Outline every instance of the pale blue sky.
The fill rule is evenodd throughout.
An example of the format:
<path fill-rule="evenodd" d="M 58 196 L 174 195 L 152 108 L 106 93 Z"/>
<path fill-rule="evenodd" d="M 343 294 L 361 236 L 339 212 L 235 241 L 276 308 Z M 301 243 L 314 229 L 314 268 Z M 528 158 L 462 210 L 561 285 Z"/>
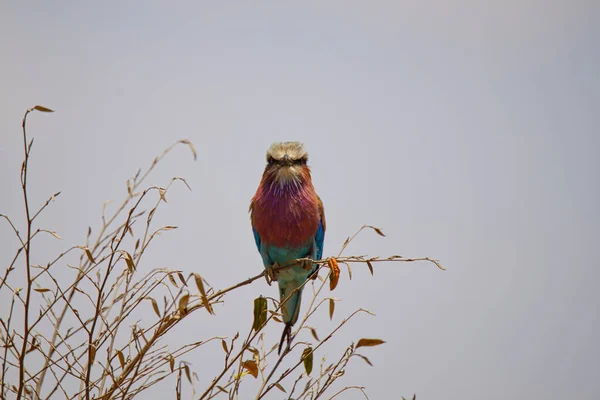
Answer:
<path fill-rule="evenodd" d="M 186 148 L 175 151 L 150 182 L 164 185 L 171 176 L 184 176 L 194 189 L 190 194 L 181 187 L 172 192 L 160 220 L 180 228 L 162 237 L 144 268 L 167 267 L 199 272 L 215 287 L 226 286 L 260 272 L 262 265 L 250 231 L 247 208 L 262 173 L 265 149 L 275 140 L 300 140 L 308 147 L 316 187 L 325 204 L 328 223 L 324 255 L 336 254 L 347 235 L 366 222 L 383 228 L 388 238 L 365 234 L 348 249 L 351 254 L 433 256 L 449 269 L 444 273 L 427 264 L 377 266 L 374 278 L 357 266 L 352 282 L 342 275 L 335 322 L 359 306 L 372 310 L 378 317 L 356 319 L 326 351 L 334 357 L 350 340 L 376 336 L 388 341 L 383 347 L 365 350 L 374 367 L 357 360 L 346 369 L 345 384 L 365 385 L 371 399 L 387 399 L 416 392 L 421 399 L 597 399 L 600 395 L 598 372 L 600 321 L 598 242 L 600 90 L 600 3 L 592 1 L 508 1 L 498 2 L 456 1 L 418 1 L 232 2 L 123 2 L 3 3 L 0 7 L 0 91 L 1 214 L 20 215 L 19 173 L 21 154 L 20 120 L 25 109 L 39 103 L 58 112 L 32 116 L 28 130 L 36 140 L 31 168 L 32 197 L 41 203 L 52 191 L 64 193 L 40 222 L 62 234 L 63 242 L 41 241 L 40 258 L 82 242 L 88 225 L 98 226 L 102 201 L 123 196 L 126 179 L 176 139 L 188 138 L 196 144 L 199 160 L 193 163 Z M 246 330 L 251 322 L 251 301 L 260 294 L 274 295 L 277 290 L 261 281 L 238 291 L 211 319 L 203 314 L 187 321 L 172 343 Z M 221 363 L 222 348 L 214 346 L 189 357 L 204 382 L 212 378 L 206 363 L 211 357 Z M 0 229 L 0 261 L 6 264 L 16 243 L 6 225 Z M 312 325 L 327 333 L 333 326 L 324 310 Z M 278 340 L 280 325 L 266 331 L 273 341 Z M 342 398 L 360 398 L 355 392 Z"/>

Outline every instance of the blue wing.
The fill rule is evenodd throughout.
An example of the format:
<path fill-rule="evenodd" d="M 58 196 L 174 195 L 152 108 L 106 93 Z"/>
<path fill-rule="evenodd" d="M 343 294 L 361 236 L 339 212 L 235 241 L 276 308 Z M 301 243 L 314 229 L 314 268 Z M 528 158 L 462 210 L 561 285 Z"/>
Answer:
<path fill-rule="evenodd" d="M 256 245 L 259 252 L 261 252 L 261 240 L 259 235 L 256 229 L 253 228 L 253 233 Z"/>
<path fill-rule="evenodd" d="M 324 238 L 325 232 L 324 227 L 322 221 L 320 221 L 319 226 L 317 232 L 315 236 L 316 252 L 315 256 L 316 256 L 315 260 L 320 260 L 322 257 L 323 252 Z"/>
<path fill-rule="evenodd" d="M 324 239 L 326 227 L 326 222 L 324 212 L 324 208 L 322 202 L 320 198 L 318 198 L 318 204 L 320 219 L 319 225 L 315 237 L 316 252 L 315 253 L 316 260 L 320 260 L 322 257 L 324 245 Z"/>

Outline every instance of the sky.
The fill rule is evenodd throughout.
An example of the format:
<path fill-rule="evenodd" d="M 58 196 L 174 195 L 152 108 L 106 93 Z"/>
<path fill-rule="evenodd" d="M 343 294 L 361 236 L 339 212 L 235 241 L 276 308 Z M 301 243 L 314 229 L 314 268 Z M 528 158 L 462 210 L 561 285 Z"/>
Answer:
<path fill-rule="evenodd" d="M 0 213 L 10 215 L 23 227 L 19 174 L 22 158 L 21 115 L 36 103 L 55 109 L 55 114 L 31 114 L 27 130 L 35 140 L 30 167 L 31 198 L 38 205 L 57 190 L 63 192 L 38 223 L 61 234 L 62 240 L 41 239 L 36 257 L 43 259 L 84 241 L 87 226 L 99 227 L 102 202 L 121 199 L 126 193 L 125 181 L 175 140 L 190 139 L 199 154 L 194 163 L 188 148 L 175 148 L 148 182 L 164 186 L 172 176 L 185 176 L 193 191 L 176 185 L 160 215 L 161 223 L 179 226 L 177 230 L 161 236 L 142 268 L 168 267 L 201 274 L 214 288 L 226 287 L 260 272 L 263 267 L 249 227 L 248 206 L 264 169 L 266 148 L 274 141 L 301 140 L 309 152 L 314 184 L 324 203 L 328 223 L 324 256 L 336 255 L 347 236 L 366 223 L 383 229 L 385 239 L 366 231 L 346 250 L 348 255 L 432 257 L 441 261 L 447 272 L 426 263 L 376 265 L 373 278 L 365 267 L 355 266 L 352 281 L 343 273 L 334 296 L 340 299 L 332 322 L 324 308 L 311 324 L 323 335 L 359 306 L 377 315 L 359 315 L 322 351 L 333 358 L 349 343 L 366 336 L 386 340 L 385 345 L 363 350 L 374 366 L 355 359 L 347 368 L 342 384 L 365 386 L 371 400 L 413 395 L 420 399 L 599 398 L 598 368 L 600 326 L 599 263 L 597 255 L 600 191 L 598 151 L 600 147 L 600 44 L 600 3 L 592 1 L 436 1 L 204 2 L 3 2 L 0 6 L 0 160 Z M 170 345 L 248 330 L 252 322 L 252 300 L 259 295 L 276 296 L 276 290 L 261 280 L 234 292 L 212 317 L 199 312 L 166 343 Z M 221 364 L 222 350 L 218 344 L 187 356 L 203 383 L 213 378 L 212 360 Z M 0 263 L 8 265 L 18 243 L 5 223 L 0 228 Z M 158 386 L 153 394 L 171 396 L 172 384 Z M 272 342 L 279 340 L 279 324 L 265 331 Z M 359 392 L 346 392 L 344 399 L 361 399 Z M 0 311 L 4 315 L 9 303 L 2 297 Z M 139 318 L 154 318 L 152 308 Z"/>

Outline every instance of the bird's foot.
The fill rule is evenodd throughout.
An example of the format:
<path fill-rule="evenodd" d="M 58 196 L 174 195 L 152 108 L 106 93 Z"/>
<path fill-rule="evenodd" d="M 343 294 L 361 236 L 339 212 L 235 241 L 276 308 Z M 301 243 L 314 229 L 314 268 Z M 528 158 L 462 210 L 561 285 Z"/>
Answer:
<path fill-rule="evenodd" d="M 275 278 L 274 275 L 274 269 L 278 268 L 280 266 L 276 263 L 275 263 L 271 266 L 266 267 L 265 276 L 266 281 L 270 287 Z"/>
<path fill-rule="evenodd" d="M 301 263 L 301 267 L 306 271 L 311 271 L 315 268 L 315 264 L 311 261 L 307 260 L 302 260 Z M 318 274 L 316 273 L 319 269 L 315 269 L 309 276 L 309 278 L 315 280 Z"/>

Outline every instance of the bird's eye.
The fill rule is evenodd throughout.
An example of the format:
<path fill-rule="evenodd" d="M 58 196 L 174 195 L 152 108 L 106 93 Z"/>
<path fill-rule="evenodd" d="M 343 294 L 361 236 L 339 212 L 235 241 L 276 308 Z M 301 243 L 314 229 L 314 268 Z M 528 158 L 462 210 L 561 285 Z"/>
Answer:
<path fill-rule="evenodd" d="M 269 165 L 272 165 L 275 161 L 273 157 L 269 155 L 268 157 L 267 155 L 267 161 Z"/>

